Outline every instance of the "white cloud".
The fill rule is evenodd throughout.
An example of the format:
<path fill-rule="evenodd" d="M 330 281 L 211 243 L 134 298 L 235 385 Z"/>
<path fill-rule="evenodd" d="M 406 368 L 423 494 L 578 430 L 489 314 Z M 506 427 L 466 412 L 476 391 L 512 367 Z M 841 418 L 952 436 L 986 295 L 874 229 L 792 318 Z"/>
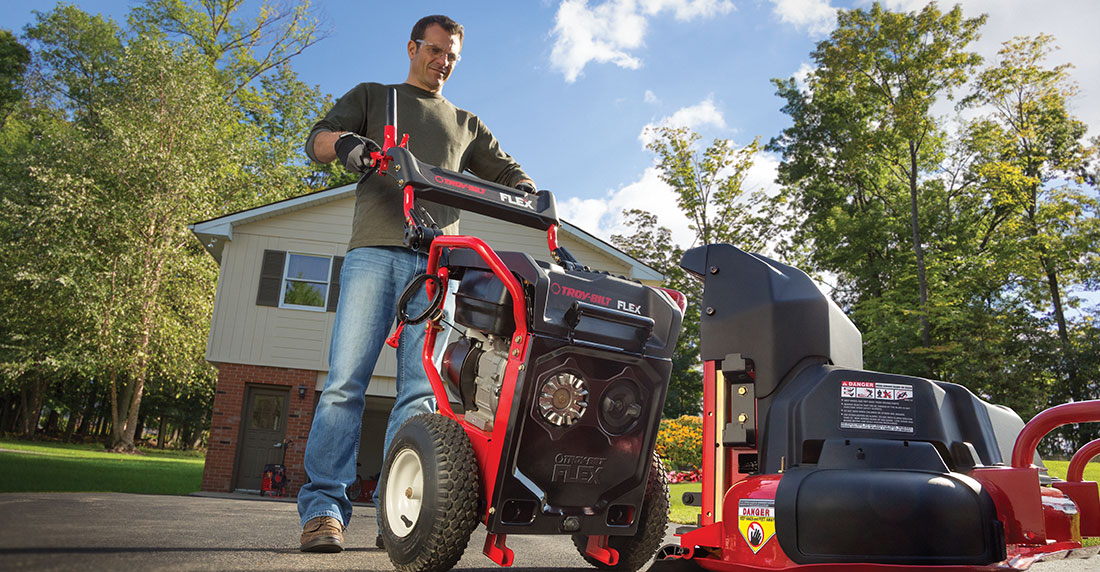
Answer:
<path fill-rule="evenodd" d="M 590 8 L 586 0 L 564 0 L 559 7 L 552 33 L 555 39 L 550 58 L 552 67 L 562 72 L 568 83 L 575 82 L 589 62 L 610 63 L 626 69 L 639 69 L 642 61 L 631 53 L 642 46 L 648 18 L 666 10 L 671 10 L 677 20 L 685 22 L 698 18 L 727 13 L 734 8 L 730 0 L 609 0 Z"/>
<path fill-rule="evenodd" d="M 835 28 L 836 20 L 836 8 L 830 5 L 829 0 L 771 0 L 774 6 L 773 11 L 779 18 L 781 22 L 793 25 L 797 29 L 803 30 L 814 36 L 823 36 L 828 34 Z"/>
<path fill-rule="evenodd" d="M 625 234 L 629 229 L 624 225 L 623 210 L 641 209 L 658 215 L 658 223 L 670 229 L 674 242 L 683 246 L 690 245 L 693 241 L 694 234 L 689 227 L 689 221 L 679 210 L 673 190 L 659 178 L 659 172 L 656 167 L 648 167 L 637 180 L 618 189 L 608 191 L 602 198 L 588 199 L 571 198 L 557 204 L 558 213 L 561 218 L 609 242 L 613 234 Z"/>
<path fill-rule="evenodd" d="M 695 105 L 679 109 L 671 115 L 646 125 L 637 137 L 644 147 L 652 141 L 651 129 L 658 127 L 670 127 L 674 128 L 685 127 L 693 130 L 697 130 L 702 127 L 713 127 L 719 129 L 726 129 L 726 124 L 723 114 L 716 106 L 713 100 L 713 96 L 708 96 L 705 100 Z"/>
<path fill-rule="evenodd" d="M 646 90 L 643 98 L 645 103 L 652 104 L 656 104 L 660 102 L 660 100 L 652 90 Z"/>
<path fill-rule="evenodd" d="M 735 9 L 731 1 L 727 0 L 639 0 L 646 15 L 654 15 L 664 10 L 672 10 L 676 19 L 683 22 L 689 21 L 696 18 L 709 17 L 730 12 Z"/>
<path fill-rule="evenodd" d="M 815 71 L 816 67 L 812 64 L 805 62 L 804 61 L 793 75 L 793 77 L 800 91 L 806 92 L 809 88 L 808 81 L 810 75 Z"/>

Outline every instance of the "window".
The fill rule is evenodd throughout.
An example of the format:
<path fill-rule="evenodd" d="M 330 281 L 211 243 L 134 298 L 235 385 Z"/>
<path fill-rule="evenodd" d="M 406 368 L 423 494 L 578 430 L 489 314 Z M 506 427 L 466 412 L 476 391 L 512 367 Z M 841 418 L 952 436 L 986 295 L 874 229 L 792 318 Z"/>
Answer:
<path fill-rule="evenodd" d="M 287 253 L 280 307 L 304 308 L 324 310 L 327 304 L 327 296 L 329 288 L 328 280 L 331 272 L 331 257 L 291 253 Z"/>
<path fill-rule="evenodd" d="M 339 276 L 344 257 L 297 253 L 275 250 L 264 250 L 256 303 L 261 306 L 334 312 L 339 296 Z"/>

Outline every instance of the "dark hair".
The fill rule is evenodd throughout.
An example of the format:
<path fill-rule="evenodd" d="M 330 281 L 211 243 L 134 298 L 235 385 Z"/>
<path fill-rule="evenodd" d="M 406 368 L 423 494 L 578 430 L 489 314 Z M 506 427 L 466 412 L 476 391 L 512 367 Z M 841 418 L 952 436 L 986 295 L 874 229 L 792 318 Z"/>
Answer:
<path fill-rule="evenodd" d="M 449 35 L 457 35 L 460 42 L 463 40 L 464 30 L 463 26 L 445 15 L 431 15 L 422 18 L 413 26 L 410 39 L 414 41 L 423 39 L 426 29 L 433 24 L 441 26 Z"/>

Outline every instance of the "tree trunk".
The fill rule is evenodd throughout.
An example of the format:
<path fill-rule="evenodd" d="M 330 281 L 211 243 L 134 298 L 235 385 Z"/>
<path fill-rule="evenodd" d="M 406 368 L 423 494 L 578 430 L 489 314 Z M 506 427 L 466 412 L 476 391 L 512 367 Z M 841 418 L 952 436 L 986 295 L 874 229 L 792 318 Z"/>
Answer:
<path fill-rule="evenodd" d="M 20 432 L 23 438 L 32 440 L 36 439 L 38 425 L 44 400 L 45 382 L 41 380 L 35 380 L 23 386 L 21 394 L 21 423 Z"/>
<path fill-rule="evenodd" d="M 83 414 L 74 411 L 70 413 L 63 440 L 65 442 L 71 442 L 73 439 L 77 428 L 83 421 Z"/>
<path fill-rule="evenodd" d="M 112 365 L 109 373 L 110 384 L 111 423 L 110 442 L 110 449 L 128 452 L 133 450 L 132 437 L 127 449 L 125 442 L 125 434 L 126 422 L 123 418 L 128 412 L 126 408 L 129 404 L 127 397 L 129 382 L 124 386 L 120 400 L 118 385 L 118 368 Z"/>
<path fill-rule="evenodd" d="M 0 434 L 10 432 L 9 425 L 13 416 L 11 409 L 12 401 L 7 394 L 0 396 Z"/>
<path fill-rule="evenodd" d="M 910 158 L 909 182 L 911 203 L 911 221 L 913 244 L 919 282 L 921 333 L 922 345 L 926 348 L 931 346 L 928 310 L 928 290 L 923 248 L 920 235 L 917 170 L 918 166 L 917 148 L 914 142 L 909 142 Z"/>
<path fill-rule="evenodd" d="M 139 357 L 133 372 L 132 396 L 125 427 L 121 432 L 121 441 L 115 444 L 113 448 L 131 451 L 135 449 L 134 444 L 138 416 L 144 388 L 148 373 L 148 352 L 151 345 L 153 321 L 164 258 L 160 253 L 157 221 L 155 217 L 151 222 L 148 234 L 151 243 L 147 252 L 145 264 L 146 278 L 141 291 L 145 294 L 142 305 L 142 328 L 135 348 Z"/>
<path fill-rule="evenodd" d="M 82 437 L 88 434 L 89 426 L 93 424 L 95 409 L 97 398 L 97 394 L 94 385 L 86 397 L 80 424 L 77 429 L 76 434 Z"/>
<path fill-rule="evenodd" d="M 56 436 L 57 429 L 60 419 L 60 414 L 56 408 L 51 407 L 44 430 L 45 435 L 52 437 Z"/>

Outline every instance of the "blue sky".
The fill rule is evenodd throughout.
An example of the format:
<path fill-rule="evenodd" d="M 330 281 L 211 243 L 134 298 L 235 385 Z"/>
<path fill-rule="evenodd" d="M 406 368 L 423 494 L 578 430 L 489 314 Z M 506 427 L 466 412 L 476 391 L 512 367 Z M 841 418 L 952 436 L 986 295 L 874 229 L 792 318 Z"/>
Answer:
<path fill-rule="evenodd" d="M 684 247 L 691 242 L 685 219 L 677 215 L 671 193 L 657 178 L 651 154 L 640 137 L 647 125 L 667 124 L 686 125 L 702 133 L 705 141 L 722 136 L 742 146 L 758 136 L 765 142 L 788 125 L 769 79 L 790 77 L 805 69 L 815 44 L 827 36 L 835 19 L 835 8 L 867 7 L 870 2 L 839 0 L 567 0 L 447 2 L 381 2 L 374 0 L 313 0 L 330 36 L 292 61 L 302 79 L 337 97 L 360 81 L 401 82 L 409 69 L 404 47 L 412 24 L 423 14 L 445 13 L 466 26 L 463 59 L 442 92 L 455 104 L 478 114 L 540 185 L 555 192 L 562 217 L 604 238 L 620 230 L 621 209 L 639 207 L 655 212 Z M 1062 48 L 1054 62 L 1071 61 L 1082 92 L 1074 104 L 1076 114 L 1095 129 L 1100 122 L 1100 68 L 1094 26 L 1100 19 L 1100 3 L 1095 0 L 963 0 L 965 15 L 989 14 L 982 39 L 972 47 L 988 59 L 1013 35 L 1054 34 Z M 30 10 L 49 11 L 53 2 L 6 3 L 0 14 L 0 27 L 19 32 L 33 17 Z M 101 13 L 122 22 L 133 1 L 78 0 L 73 3 L 91 13 Z M 771 189 L 778 157 L 761 154 L 748 182 L 752 189 Z M 883 3 L 896 10 L 919 10 L 925 1 L 889 0 Z M 258 0 L 245 0 L 250 10 L 260 6 Z"/>

